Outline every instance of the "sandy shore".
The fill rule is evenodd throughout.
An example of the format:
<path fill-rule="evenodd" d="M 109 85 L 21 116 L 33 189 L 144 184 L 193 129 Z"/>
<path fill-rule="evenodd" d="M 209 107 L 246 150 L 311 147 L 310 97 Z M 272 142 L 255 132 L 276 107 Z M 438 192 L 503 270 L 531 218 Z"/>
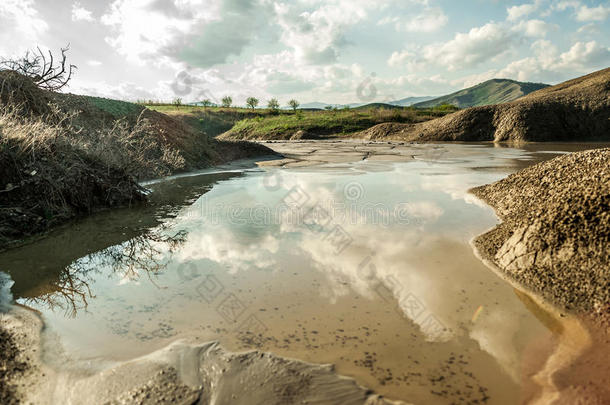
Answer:
<path fill-rule="evenodd" d="M 225 350 L 216 342 L 193 345 L 182 341 L 175 342 L 165 348 L 140 358 L 125 362 L 97 364 L 89 366 L 65 364 L 60 372 L 42 360 L 41 333 L 44 325 L 35 313 L 21 307 L 14 307 L 0 317 L 0 403 L 9 405 L 21 403 L 48 404 L 68 403 L 73 404 L 244 404 L 279 404 L 297 403 L 375 405 L 405 403 L 389 401 L 360 386 L 352 379 L 337 375 L 332 365 L 315 365 L 258 351 L 234 353 Z"/>

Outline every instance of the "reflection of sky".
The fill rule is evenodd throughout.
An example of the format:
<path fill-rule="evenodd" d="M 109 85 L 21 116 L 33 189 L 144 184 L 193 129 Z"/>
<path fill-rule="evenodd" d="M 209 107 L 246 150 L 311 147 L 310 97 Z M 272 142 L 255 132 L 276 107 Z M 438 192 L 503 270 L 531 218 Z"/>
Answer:
<path fill-rule="evenodd" d="M 77 334 L 94 339 L 94 333 L 80 331 L 101 317 L 124 320 L 125 328 L 138 328 L 138 323 L 128 319 L 134 308 L 146 308 L 155 316 L 180 328 L 178 308 L 194 304 L 186 289 L 191 279 L 207 273 L 237 275 L 236 288 L 248 289 L 247 280 L 254 275 L 273 285 L 275 273 L 283 269 L 298 268 L 302 271 L 313 271 L 324 276 L 316 297 L 310 297 L 323 305 L 354 293 L 369 299 L 378 299 L 380 285 L 393 297 L 406 317 L 419 325 L 429 341 L 445 341 L 466 335 L 477 341 L 482 349 L 493 355 L 513 376 L 517 375 L 520 330 L 526 322 L 535 322 L 506 285 L 501 284 L 472 254 L 467 240 L 496 223 L 492 210 L 466 194 L 470 187 L 503 178 L 502 172 L 468 171 L 477 161 L 463 160 L 458 164 L 448 161 L 438 163 L 413 162 L 409 163 L 352 164 L 347 170 L 325 171 L 321 168 L 280 171 L 280 182 L 270 187 L 263 173 L 256 173 L 221 183 L 172 220 L 169 232 L 183 230 L 189 232 L 186 241 L 172 257 L 166 269 L 146 282 L 121 275 L 97 277 L 90 285 L 95 299 L 90 300 L 87 314 L 79 314 L 71 321 L 45 310 L 48 319 L 65 329 L 62 334 Z M 283 199 L 296 186 L 306 197 L 303 213 L 318 204 L 329 213 L 331 205 L 344 204 L 345 214 L 305 220 L 289 218 Z M 353 242 L 340 252 L 324 234 L 339 224 Z M 360 208 L 380 203 L 386 221 L 382 225 L 373 221 Z M 471 323 L 472 312 L 481 305 L 485 308 L 477 323 Z M 347 185 L 359 187 L 356 198 L 346 198 Z M 278 214 L 261 221 L 259 213 L 265 209 Z M 395 218 L 396 206 L 404 207 L 406 218 Z M 508 154 L 503 150 L 485 149 L 498 154 Z"/>

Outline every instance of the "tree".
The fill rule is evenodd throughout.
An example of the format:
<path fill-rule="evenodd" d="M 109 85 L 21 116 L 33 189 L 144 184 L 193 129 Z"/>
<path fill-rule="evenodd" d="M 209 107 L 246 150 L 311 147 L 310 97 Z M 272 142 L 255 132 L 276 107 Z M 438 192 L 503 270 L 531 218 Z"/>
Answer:
<path fill-rule="evenodd" d="M 182 104 L 182 99 L 180 98 L 175 98 L 172 102 L 172 104 L 178 107 L 180 107 Z"/>
<path fill-rule="evenodd" d="M 68 85 L 77 66 L 67 63 L 67 54 L 69 50 L 69 44 L 66 48 L 61 48 L 61 59 L 58 63 L 54 58 L 53 54 L 49 49 L 48 56 L 38 46 L 36 51 L 27 51 L 23 58 L 15 60 L 10 60 L 4 59 L 0 61 L 0 70 L 13 70 L 32 79 L 41 89 L 52 91 L 58 91 Z"/>
<path fill-rule="evenodd" d="M 212 104 L 212 102 L 208 99 L 204 99 L 201 103 L 204 108 L 204 109 L 211 106 Z"/>
<path fill-rule="evenodd" d="M 257 107 L 259 103 L 259 101 L 257 98 L 253 97 L 249 97 L 246 101 L 246 103 L 249 107 L 253 109 Z"/>
<path fill-rule="evenodd" d="M 293 99 L 291 99 L 288 104 L 292 108 L 295 113 L 297 109 L 300 105 L 300 104 L 297 100 Z"/>
<path fill-rule="evenodd" d="M 231 96 L 226 96 L 222 98 L 222 107 L 228 108 L 231 107 L 233 101 Z"/>
<path fill-rule="evenodd" d="M 276 111 L 278 110 L 280 106 L 279 101 L 275 98 L 273 98 L 269 100 L 267 105 L 269 109 L 270 109 L 275 112 Z"/>

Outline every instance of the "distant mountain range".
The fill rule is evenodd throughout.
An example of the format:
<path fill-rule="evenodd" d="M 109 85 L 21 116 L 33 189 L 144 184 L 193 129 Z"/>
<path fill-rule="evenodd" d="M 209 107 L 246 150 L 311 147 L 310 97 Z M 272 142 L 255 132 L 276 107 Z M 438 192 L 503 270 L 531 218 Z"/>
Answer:
<path fill-rule="evenodd" d="M 492 79 L 469 88 L 447 95 L 439 97 L 426 96 L 420 97 L 409 97 L 398 100 L 379 103 L 372 103 L 376 106 L 394 107 L 402 107 L 413 106 L 417 108 L 429 108 L 445 104 L 451 104 L 461 108 L 498 104 L 511 101 L 529 94 L 535 91 L 549 86 L 546 84 L 538 83 L 520 82 L 508 79 Z M 323 109 L 329 106 L 340 109 L 348 107 L 353 108 L 372 106 L 372 104 L 366 103 L 334 104 L 319 102 L 312 102 L 301 105 L 299 108 L 304 109 Z"/>
<path fill-rule="evenodd" d="M 361 103 L 339 104 L 334 104 L 319 102 L 312 102 L 301 105 L 299 108 L 304 109 L 323 109 L 329 106 L 340 109 L 345 108 L 357 108 L 370 105 L 370 103 Z M 402 107 L 410 106 L 417 103 L 433 99 L 435 97 L 427 96 L 422 97 L 409 97 L 399 100 L 383 102 L 384 103 L 371 103 L 377 105 L 382 105 Z"/>
<path fill-rule="evenodd" d="M 538 90 L 548 87 L 548 84 L 536 83 L 528 83 L 505 79 L 492 79 L 471 87 L 448 95 L 417 103 L 412 106 L 418 108 L 429 108 L 445 104 L 450 104 L 460 108 L 464 108 L 497 104 L 509 102 Z"/>

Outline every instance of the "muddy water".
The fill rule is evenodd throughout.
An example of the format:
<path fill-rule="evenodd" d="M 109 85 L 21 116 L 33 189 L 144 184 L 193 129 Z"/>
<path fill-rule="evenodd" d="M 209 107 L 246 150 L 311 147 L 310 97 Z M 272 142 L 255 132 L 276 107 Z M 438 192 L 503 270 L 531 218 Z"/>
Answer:
<path fill-rule="evenodd" d="M 551 157 L 575 146 L 555 145 L 526 149 L 496 148 L 486 145 L 368 145 L 345 143 L 271 144 L 287 158 L 248 169 L 237 167 L 150 183 L 152 205 L 103 213 L 60 230 L 42 240 L 0 255 L 0 270 L 8 273 L 16 283 L 11 290 L 18 302 L 41 312 L 45 323 L 45 361 L 58 368 L 83 369 L 109 361 L 130 359 L 154 351 L 178 339 L 196 342 L 218 340 L 229 350 L 259 349 L 311 362 L 336 364 L 337 373 L 354 377 L 359 383 L 389 397 L 415 403 L 473 403 L 512 404 L 532 396 L 530 376 L 542 365 L 555 330 L 545 319 L 543 311 L 484 266 L 474 255 L 468 241 L 498 222 L 492 210 L 466 192 L 471 187 L 495 181 L 523 167 Z"/>

